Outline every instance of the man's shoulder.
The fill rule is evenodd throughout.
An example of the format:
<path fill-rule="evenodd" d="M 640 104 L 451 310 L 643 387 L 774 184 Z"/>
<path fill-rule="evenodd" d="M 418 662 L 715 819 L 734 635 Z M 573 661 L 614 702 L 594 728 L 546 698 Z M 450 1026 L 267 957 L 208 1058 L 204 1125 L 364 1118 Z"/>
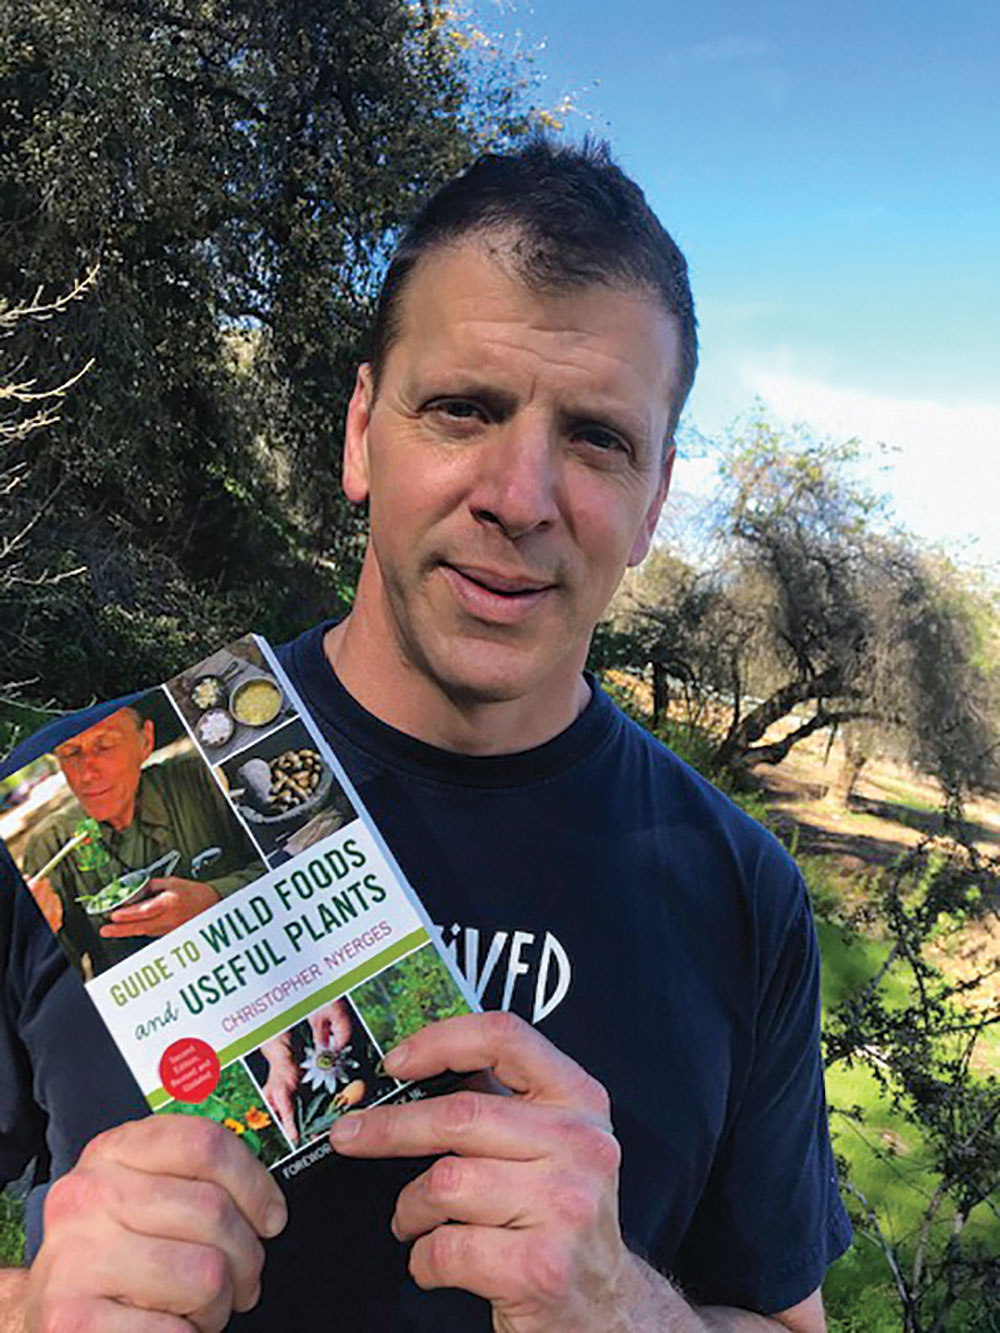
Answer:
<path fill-rule="evenodd" d="M 725 792 L 636 720 L 623 713 L 620 746 L 626 762 L 625 778 L 637 798 L 650 802 L 669 826 L 674 836 L 704 847 L 710 844 L 747 882 L 785 885 L 792 898 L 800 898 L 803 888 L 800 870 L 780 840 Z"/>
<path fill-rule="evenodd" d="M 645 780 L 661 788 L 665 799 L 694 805 L 714 821 L 734 828 L 753 837 L 771 837 L 767 830 L 738 805 L 735 800 L 649 729 L 611 701 L 621 718 L 621 740 L 636 781 Z"/>
<path fill-rule="evenodd" d="M 153 762 L 147 762 L 142 771 L 142 783 L 151 785 L 159 791 L 181 789 L 192 787 L 202 788 L 212 786 L 205 761 L 192 748 Z"/>

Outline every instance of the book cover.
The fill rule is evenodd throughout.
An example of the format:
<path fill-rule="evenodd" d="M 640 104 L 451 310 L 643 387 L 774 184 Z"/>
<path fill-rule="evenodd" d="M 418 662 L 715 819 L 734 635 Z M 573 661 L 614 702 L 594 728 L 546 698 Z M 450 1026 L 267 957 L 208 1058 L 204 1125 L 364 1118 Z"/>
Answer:
<path fill-rule="evenodd" d="M 152 1110 L 209 1116 L 239 1135 L 263 1162 L 287 1182 L 331 1151 L 325 1135 L 338 1115 L 377 1103 L 426 1096 L 431 1088 L 395 1081 L 381 1067 L 385 1051 L 428 1022 L 480 1007 L 451 959 L 438 948 L 431 923 L 342 768 L 264 640 L 248 635 L 69 738 L 15 774 L 20 800 L 0 818 L 0 835 L 120 1049 Z"/>

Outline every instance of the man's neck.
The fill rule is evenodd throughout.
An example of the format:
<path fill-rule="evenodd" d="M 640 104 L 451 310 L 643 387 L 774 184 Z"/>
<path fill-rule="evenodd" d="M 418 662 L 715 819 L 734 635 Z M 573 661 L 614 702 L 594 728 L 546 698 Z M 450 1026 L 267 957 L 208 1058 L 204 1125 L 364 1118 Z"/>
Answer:
<path fill-rule="evenodd" d="M 492 755 L 521 752 L 539 746 L 566 729 L 586 707 L 592 693 L 583 675 L 578 673 L 568 689 L 559 687 L 551 700 L 523 699 L 494 701 L 458 700 L 449 695 L 397 652 L 389 663 L 383 643 L 374 642 L 363 617 L 354 612 L 324 635 L 324 652 L 342 685 L 362 707 L 387 724 L 408 735 L 444 750 L 474 755 Z M 378 662 L 379 670 L 372 670 L 372 662 Z"/>

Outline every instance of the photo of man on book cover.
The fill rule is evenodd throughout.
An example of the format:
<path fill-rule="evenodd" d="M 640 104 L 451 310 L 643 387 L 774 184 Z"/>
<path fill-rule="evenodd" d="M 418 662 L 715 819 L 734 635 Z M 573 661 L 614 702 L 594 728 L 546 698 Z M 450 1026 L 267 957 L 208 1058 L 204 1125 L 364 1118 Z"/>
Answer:
<path fill-rule="evenodd" d="M 58 745 L 53 753 L 45 798 L 24 824 L 14 855 L 40 908 L 85 980 L 97 975 L 265 873 L 259 850 L 227 801 L 165 692 L 159 688 Z"/>

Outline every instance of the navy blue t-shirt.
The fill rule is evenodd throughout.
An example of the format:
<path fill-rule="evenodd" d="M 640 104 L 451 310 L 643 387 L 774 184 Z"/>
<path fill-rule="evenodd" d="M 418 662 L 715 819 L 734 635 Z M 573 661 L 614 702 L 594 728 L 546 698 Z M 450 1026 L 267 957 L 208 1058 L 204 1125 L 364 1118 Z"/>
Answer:
<path fill-rule="evenodd" d="M 807 1297 L 851 1239 L 829 1147 L 818 1042 L 820 960 L 801 875 L 778 842 L 617 709 L 595 685 L 589 706 L 564 733 L 530 752 L 480 758 L 441 751 L 391 729 L 363 710 L 339 684 L 322 652 L 322 625 L 280 650 L 283 663 L 485 1006 L 516 1010 L 608 1087 L 622 1151 L 621 1215 L 627 1243 L 676 1280 L 691 1300 L 774 1313 Z M 16 1177 L 32 1157 L 40 1180 L 67 1171 L 95 1132 L 144 1112 L 144 1103 L 74 972 L 70 971 L 8 856 L 0 862 L 0 1180 Z M 290 1185 L 290 1226 L 269 1246 L 261 1305 L 231 1323 L 238 1330 L 275 1329 L 328 1312 L 367 1330 L 490 1329 L 487 1304 L 461 1292 L 420 1293 L 405 1275 L 406 1252 L 388 1231 L 395 1197 L 421 1164 L 328 1159 Z M 80 726 L 80 716 L 25 744 L 5 767 L 15 769 Z"/>

